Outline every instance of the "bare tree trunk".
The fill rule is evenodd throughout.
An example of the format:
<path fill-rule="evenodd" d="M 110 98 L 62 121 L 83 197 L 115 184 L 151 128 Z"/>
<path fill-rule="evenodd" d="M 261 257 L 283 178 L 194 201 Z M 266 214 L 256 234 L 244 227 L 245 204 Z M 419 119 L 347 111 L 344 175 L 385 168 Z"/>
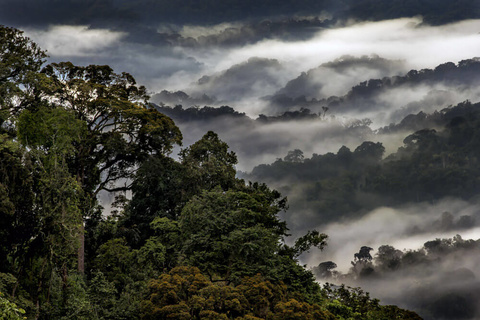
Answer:
<path fill-rule="evenodd" d="M 40 294 L 42 290 L 43 282 L 42 278 L 43 276 L 47 261 L 48 260 L 44 259 L 41 269 L 39 277 L 39 282 L 37 290 L 36 305 L 36 309 L 35 320 L 36 320 L 39 318 L 40 314 Z"/>
<path fill-rule="evenodd" d="M 79 274 L 83 275 L 85 271 L 85 236 L 84 232 L 85 232 L 83 220 L 80 227 L 79 237 L 80 243 L 78 251 L 78 270 Z"/>

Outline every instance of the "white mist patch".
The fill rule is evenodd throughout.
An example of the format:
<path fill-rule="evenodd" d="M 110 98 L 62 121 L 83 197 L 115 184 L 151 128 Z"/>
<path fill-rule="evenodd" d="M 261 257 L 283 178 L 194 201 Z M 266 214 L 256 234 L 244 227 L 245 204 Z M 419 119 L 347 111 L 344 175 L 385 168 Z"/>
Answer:
<path fill-rule="evenodd" d="M 60 25 L 58 26 L 53 26 L 46 30 L 26 30 L 26 35 L 30 37 L 36 42 L 52 56 L 57 57 L 83 57 L 98 53 L 118 43 L 126 33 L 112 31 L 107 29 L 91 29 L 86 26 L 74 26 Z"/>
<path fill-rule="evenodd" d="M 347 54 L 356 56 L 376 54 L 388 59 L 397 59 L 406 60 L 412 68 L 418 68 L 433 67 L 446 61 L 457 61 L 475 56 L 480 52 L 480 36 L 478 32 L 480 28 L 480 20 L 470 20 L 443 26 L 420 26 L 421 18 L 405 18 L 393 20 L 355 24 L 346 27 L 319 31 L 317 36 L 307 41 L 289 42 L 284 42 L 277 40 L 270 40 L 228 52 L 223 61 L 242 61 L 247 59 L 251 56 L 267 55 L 272 58 L 290 62 L 305 70 Z"/>
<path fill-rule="evenodd" d="M 473 86 L 466 89 L 460 86 L 441 84 L 432 85 L 418 84 L 414 86 L 410 85 L 384 90 L 375 100 L 377 106 L 382 106 L 381 112 L 378 110 L 373 110 L 369 112 L 363 113 L 363 115 L 372 119 L 373 123 L 373 130 L 391 123 L 397 123 L 410 114 L 416 114 L 421 111 L 425 113 L 432 113 L 467 100 L 476 101 L 480 98 L 480 88 Z M 352 112 L 351 115 L 358 116 L 361 114 Z"/>
<path fill-rule="evenodd" d="M 186 38 L 190 38 L 189 37 L 197 39 L 201 37 L 216 35 L 229 29 L 234 28 L 239 28 L 243 26 L 237 22 L 237 24 L 231 23 L 222 23 L 216 25 L 205 27 L 206 26 L 187 25 L 183 26 L 179 32 L 180 35 Z"/>
<path fill-rule="evenodd" d="M 247 124 L 230 119 L 218 119 L 214 121 L 177 123 L 184 135 L 184 145 L 186 146 L 201 138 L 209 129 L 218 133 L 220 138 L 228 144 L 237 155 L 239 162 L 236 170 L 245 171 L 250 171 L 257 165 L 264 163 L 272 163 L 278 158 L 283 158 L 290 150 L 301 149 L 306 157 L 310 157 L 313 153 L 322 154 L 329 152 L 337 152 L 342 145 L 354 149 L 364 141 L 375 139 L 373 132 L 367 128 L 360 128 L 346 129 L 343 123 L 335 119 L 276 122 L 264 124 L 252 121 Z"/>
<path fill-rule="evenodd" d="M 303 261 L 307 262 L 311 268 L 322 262 L 330 260 L 335 262 L 338 266 L 338 271 L 347 272 L 351 266 L 350 262 L 362 246 L 368 246 L 374 249 L 371 253 L 373 257 L 381 245 L 390 245 L 400 250 L 420 249 L 425 242 L 439 238 L 452 238 L 458 233 L 465 239 L 480 239 L 480 228 L 474 226 L 470 229 L 460 229 L 442 230 L 435 227 L 441 219 L 444 212 L 450 212 L 455 220 L 464 215 L 470 215 L 479 218 L 479 208 L 477 203 L 471 203 L 463 200 L 448 198 L 434 204 L 426 203 L 410 204 L 400 208 L 380 207 L 374 210 L 360 218 L 341 222 L 337 222 L 318 227 L 317 230 L 329 236 L 328 245 L 323 252 L 313 252 L 302 257 Z"/>
<path fill-rule="evenodd" d="M 477 56 L 480 51 L 480 20 L 469 20 L 442 26 L 421 25 L 421 18 L 405 18 L 376 22 L 357 23 L 343 27 L 320 30 L 312 39 L 297 41 L 285 41 L 278 39 L 271 39 L 241 47 L 220 48 L 215 46 L 199 48 L 177 48 L 203 65 L 201 71 L 192 75 L 190 82 L 183 73 L 183 85 L 177 81 L 178 87 L 170 87 L 171 90 L 183 90 L 188 93 L 192 85 L 201 75 L 211 75 L 226 70 L 235 65 L 243 63 L 253 57 L 259 57 L 265 59 L 276 59 L 281 65 L 275 73 L 277 81 L 269 85 L 259 85 L 253 94 L 237 98 L 233 101 L 225 100 L 226 104 L 238 106 L 237 111 L 250 113 L 254 110 L 262 110 L 260 101 L 255 108 L 249 108 L 249 101 L 273 94 L 290 80 L 307 71 L 346 55 L 357 57 L 377 55 L 387 60 L 400 62 L 396 68 L 385 74 L 359 68 L 355 70 L 351 69 L 339 74 L 325 72 L 318 81 L 323 87 L 318 95 L 341 95 L 346 94 L 351 85 L 376 77 L 390 76 L 405 73 L 412 69 L 433 68 L 448 61 L 456 62 Z M 218 26 L 209 31 L 194 28 L 187 32 L 193 34 L 214 33 L 218 31 Z M 379 118 L 379 125 L 389 121 L 388 109 Z M 421 100 L 425 92 L 418 92 L 408 102 Z M 379 115 L 378 109 L 370 116 Z M 221 85 L 215 90 L 221 92 Z M 253 75 L 251 81 L 255 82 Z M 248 103 L 243 103 L 244 98 Z"/>
<path fill-rule="evenodd" d="M 373 211 L 361 219 L 349 222 L 331 224 L 320 230 L 329 235 L 328 246 L 325 252 L 328 256 L 328 259 L 323 259 L 315 263 L 310 258 L 309 261 L 312 266 L 316 265 L 320 262 L 327 260 L 332 260 L 337 263 L 339 271 L 346 272 L 350 266 L 350 261 L 353 260 L 353 255 L 363 246 L 368 246 L 376 249 L 379 245 L 391 243 L 403 235 L 408 227 L 416 217 L 406 217 L 403 213 L 392 208 L 381 207 Z M 334 253 L 334 257 L 330 255 Z"/>

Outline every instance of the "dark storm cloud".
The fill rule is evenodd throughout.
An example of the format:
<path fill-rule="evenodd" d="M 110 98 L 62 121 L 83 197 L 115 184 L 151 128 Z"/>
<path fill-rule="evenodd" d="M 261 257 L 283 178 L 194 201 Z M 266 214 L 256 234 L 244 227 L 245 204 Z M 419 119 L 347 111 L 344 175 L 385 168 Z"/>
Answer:
<path fill-rule="evenodd" d="M 135 21 L 150 24 L 171 23 L 179 25 L 190 24 L 213 24 L 228 21 L 237 21 L 249 19 L 258 19 L 275 16 L 291 16 L 302 13 L 313 14 L 334 9 L 335 5 L 329 3 L 334 1 L 321 1 L 307 0 L 302 2 L 291 0 L 274 1 L 234 0 L 211 1 L 181 0 L 174 1 L 166 0 L 142 0 L 136 1 L 110 0 L 5 0 L 0 5 L 0 19 L 10 24 L 17 23 L 24 25 L 67 24 L 77 24 L 94 23 L 104 25 L 108 24 L 120 26 L 127 22 Z"/>
<path fill-rule="evenodd" d="M 295 15 L 318 15 L 326 12 L 335 19 L 339 20 L 374 21 L 405 17 L 424 16 L 429 23 L 439 24 L 480 17 L 480 7 L 477 0 L 468 0 L 453 3 L 445 0 L 439 1 L 428 0 L 414 5 L 407 5 L 401 0 L 394 0 L 384 4 L 371 0 L 347 0 L 343 1 L 327 0 L 306 0 L 302 1 L 290 0 L 263 1 L 251 0 L 218 0 L 208 1 L 186 0 L 140 0 L 136 1 L 114 0 L 3 0 L 0 4 L 0 20 L 12 25 L 20 24 L 24 26 L 54 24 L 96 24 L 100 26 L 112 25 L 121 26 L 128 22 L 144 23 L 152 25 L 160 23 L 182 25 L 211 25 L 231 21 L 256 20 L 274 17 L 291 17 Z"/>

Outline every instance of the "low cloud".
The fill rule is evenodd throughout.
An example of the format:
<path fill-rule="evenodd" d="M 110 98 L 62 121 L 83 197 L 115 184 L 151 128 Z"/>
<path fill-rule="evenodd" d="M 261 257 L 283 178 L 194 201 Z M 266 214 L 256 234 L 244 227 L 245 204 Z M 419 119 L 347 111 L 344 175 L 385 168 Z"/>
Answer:
<path fill-rule="evenodd" d="M 312 37 L 296 39 L 294 35 L 291 39 L 274 38 L 242 46 L 234 45 L 222 47 L 212 44 L 191 48 L 174 44 L 163 28 L 155 29 L 140 26 L 137 31 L 132 27 L 112 29 L 78 26 L 59 25 L 40 30 L 29 28 L 26 33 L 51 55 L 50 61 L 68 60 L 78 64 L 109 64 L 118 72 L 127 71 L 152 92 L 181 90 L 191 95 L 213 94 L 220 101 L 252 116 L 262 113 L 276 114 L 282 111 L 269 108 L 263 97 L 273 95 L 290 81 L 323 65 L 322 72 L 311 71 L 309 75 L 313 84 L 312 89 L 304 94 L 313 96 L 316 90 L 319 96 L 344 95 L 353 84 L 372 78 L 400 74 L 412 69 L 432 68 L 447 61 L 457 62 L 475 56 L 478 52 L 480 20 L 471 20 L 443 26 L 434 27 L 422 25 L 418 17 L 377 22 L 359 23 L 352 25 L 310 30 Z M 168 32 L 178 32 L 180 37 L 207 37 L 220 34 L 225 30 L 241 28 L 237 23 L 217 25 L 211 28 L 201 27 L 171 27 Z M 253 68 L 244 68 L 241 78 L 233 76 L 232 81 L 239 80 L 237 87 L 220 77 L 217 83 L 201 87 L 193 85 L 205 75 L 214 78 L 229 70 L 235 70 L 235 66 L 247 64 Z M 267 61 L 276 61 L 276 64 L 259 66 L 247 62 L 253 57 Z M 251 82 L 244 83 L 249 77 Z"/>
<path fill-rule="evenodd" d="M 462 217 L 468 216 L 479 222 L 480 214 L 478 199 L 470 201 L 448 198 L 434 203 L 412 203 L 399 207 L 379 207 L 360 218 L 318 226 L 317 230 L 329 234 L 328 245 L 323 252 L 312 252 L 301 257 L 302 262 L 313 268 L 321 262 L 332 261 L 336 263 L 341 274 L 349 273 L 356 254 L 363 245 L 373 249 L 370 253 L 373 258 L 374 270 L 369 276 L 358 277 L 357 273 L 351 273 L 347 276 L 337 275 L 338 278 L 319 279 L 320 282 L 344 283 L 354 287 L 360 286 L 372 296 L 381 300 L 383 304 L 393 304 L 415 311 L 427 320 L 480 319 L 480 311 L 478 305 L 480 282 L 480 262 L 478 244 L 480 237 L 480 228 L 476 222 L 462 226 Z M 389 245 L 406 253 L 414 252 L 408 259 L 404 259 L 397 269 L 383 270 L 375 260 L 378 250 L 381 245 Z M 427 242 L 432 245 L 443 243 L 443 248 L 427 249 Z"/>
<path fill-rule="evenodd" d="M 91 29 L 86 26 L 76 26 L 60 25 L 51 27 L 46 30 L 42 30 L 26 29 L 26 35 L 32 38 L 43 48 L 48 50 L 48 54 L 53 58 L 60 59 L 64 57 L 86 57 L 99 54 L 119 44 L 126 34 L 122 32 L 117 32 L 106 29 Z"/>
<path fill-rule="evenodd" d="M 300 70 L 308 70 L 346 54 L 357 56 L 376 54 L 384 58 L 392 60 L 406 60 L 408 68 L 430 68 L 447 61 L 457 61 L 475 56 L 478 52 L 480 20 L 465 21 L 440 27 L 424 26 L 420 18 L 405 18 L 393 20 L 353 24 L 345 27 L 335 28 L 319 31 L 315 37 L 307 41 L 289 42 L 284 42 L 276 40 L 269 40 L 253 45 L 229 51 L 221 60 L 236 61 L 243 61 L 252 56 L 264 56 L 267 52 L 269 57 L 295 65 Z"/>
<path fill-rule="evenodd" d="M 381 245 L 391 245 L 400 250 L 415 249 L 422 247 L 425 242 L 438 238 L 451 238 L 458 234 L 467 239 L 480 239 L 480 228 L 474 224 L 468 229 L 455 228 L 454 224 L 447 230 L 442 230 L 438 225 L 442 218 L 443 213 L 450 212 L 455 223 L 463 216 L 468 215 L 480 220 L 480 211 L 477 202 L 469 202 L 464 200 L 448 198 L 434 204 L 428 203 L 412 203 L 399 207 L 379 207 L 359 218 L 318 226 L 318 230 L 329 235 L 328 245 L 324 252 L 312 254 L 304 259 L 310 266 L 314 266 L 323 261 L 331 260 L 337 263 L 339 271 L 347 272 L 350 267 L 353 256 L 362 246 L 368 246 L 374 248 L 372 256 Z M 296 212 L 289 214 L 295 216 Z"/>
<path fill-rule="evenodd" d="M 330 118 L 326 119 L 318 118 L 314 120 L 303 120 L 267 123 L 262 123 L 249 118 L 235 119 L 225 117 L 223 118 L 216 118 L 209 121 L 190 121 L 186 122 L 176 121 L 184 136 L 184 145 L 188 146 L 201 138 L 207 131 L 212 130 L 218 133 L 220 138 L 228 144 L 237 155 L 239 160 L 236 170 L 249 171 L 255 166 L 262 163 L 271 163 L 278 158 L 283 158 L 290 150 L 301 149 L 309 157 L 314 153 L 321 154 L 338 151 L 340 145 L 344 145 L 354 148 L 364 141 L 374 138 L 374 133 L 367 126 L 349 127 L 346 122 Z"/>

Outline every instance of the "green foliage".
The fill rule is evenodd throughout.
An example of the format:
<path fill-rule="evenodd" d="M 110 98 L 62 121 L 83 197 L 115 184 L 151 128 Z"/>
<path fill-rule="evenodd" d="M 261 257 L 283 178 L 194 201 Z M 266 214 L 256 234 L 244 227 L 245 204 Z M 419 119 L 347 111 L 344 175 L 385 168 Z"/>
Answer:
<path fill-rule="evenodd" d="M 289 195 L 289 204 L 293 210 L 315 213 L 309 216 L 318 224 L 325 223 L 344 217 L 352 217 L 382 205 L 393 206 L 411 202 L 433 201 L 449 196 L 470 199 L 480 192 L 478 163 L 480 146 L 478 142 L 480 135 L 480 103 L 474 104 L 467 101 L 456 106 L 447 108 L 432 115 L 423 115 L 437 120 L 425 124 L 435 126 L 436 130 L 427 128 L 417 131 L 405 137 L 403 146 L 383 160 L 384 148 L 380 143 L 364 142 L 352 152 L 346 147 L 340 148 L 336 154 L 332 153 L 321 155 L 313 154 L 311 158 L 306 158 L 301 162 L 290 162 L 278 160 L 271 164 L 260 165 L 254 168 L 251 174 L 246 176 L 249 179 L 280 185 L 279 191 Z"/>
<path fill-rule="evenodd" d="M 312 231 L 308 231 L 307 234 L 299 238 L 295 242 L 294 249 L 296 253 L 296 256 L 308 251 L 312 246 L 316 247 L 321 250 L 326 246 L 326 240 L 328 236 L 324 234 L 320 234 L 316 229 Z"/>
<path fill-rule="evenodd" d="M 0 25 L 0 104 L 1 108 L 0 113 L 0 125 L 4 123 L 10 116 L 18 113 L 18 108 L 28 100 L 31 93 L 29 90 L 22 90 L 22 86 L 28 88 L 28 84 L 38 71 L 46 58 L 46 54 L 33 42 L 29 38 L 24 36 L 22 31 L 17 29 Z M 5 129 L 2 127 L 1 132 Z"/>
<path fill-rule="evenodd" d="M 88 294 L 88 290 L 85 282 L 82 276 L 77 274 L 72 274 L 68 279 L 66 292 L 64 297 L 65 301 L 63 314 L 57 318 L 63 320 L 71 319 L 88 320 L 93 318 L 92 307 Z"/>
<path fill-rule="evenodd" d="M 152 156 L 142 163 L 136 174 L 132 184 L 132 199 L 129 203 L 119 221 L 119 233 L 128 240 L 132 247 L 137 248 L 145 243 L 148 238 L 155 233 L 149 224 L 157 217 L 163 217 L 171 219 L 177 219 L 183 206 L 187 199 L 185 180 L 185 168 L 179 163 L 169 157 L 161 156 Z"/>
<path fill-rule="evenodd" d="M 34 183 L 32 175 L 33 168 L 27 151 L 18 143 L 14 141 L 8 135 L 0 135 L 0 200 L 2 204 L 0 211 L 0 260 L 11 263 L 18 257 L 19 253 L 15 248 L 22 248 L 33 236 L 37 221 L 31 213 L 33 208 L 34 198 L 33 185 Z M 7 268 L 8 263 L 2 263 L 0 270 L 3 271 Z"/>
<path fill-rule="evenodd" d="M 88 290 L 88 294 L 90 298 L 91 304 L 93 311 L 93 318 L 100 319 L 115 319 L 115 308 L 117 304 L 117 294 L 118 292 L 113 282 L 108 281 L 102 272 L 97 271 L 90 281 Z"/>
<path fill-rule="evenodd" d="M 234 167 L 237 162 L 237 158 L 234 152 L 228 152 L 228 146 L 225 142 L 221 141 L 216 133 L 209 131 L 198 141 L 189 147 L 180 152 L 181 162 L 187 168 L 186 179 L 192 189 L 193 194 L 198 194 L 200 190 L 211 190 L 218 186 L 225 190 L 232 188 L 235 184 L 235 176 L 236 172 Z"/>
<path fill-rule="evenodd" d="M 167 249 L 162 243 L 160 237 L 150 237 L 146 242 L 139 250 L 138 256 L 138 260 L 139 264 L 144 266 L 146 268 L 150 267 L 151 268 L 158 269 L 162 268 L 165 264 L 166 260 L 166 253 Z"/>
<path fill-rule="evenodd" d="M 80 67 L 68 62 L 49 64 L 42 72 L 50 78 L 55 84 L 49 95 L 49 99 L 58 105 L 74 114 L 75 118 L 84 122 L 89 133 L 76 145 L 72 168 L 85 190 L 94 195 L 103 189 L 109 190 L 110 184 L 118 179 L 130 177 L 133 165 L 146 158 L 149 153 L 165 154 L 170 152 L 174 144 L 181 144 L 181 134 L 171 119 L 148 107 L 145 103 L 148 97 L 144 86 L 137 87 L 134 77 L 126 73 L 117 74 L 108 66 L 94 66 Z M 105 179 L 99 177 L 102 173 L 107 175 Z"/>
<path fill-rule="evenodd" d="M 5 298 L 3 296 L 1 292 L 0 293 L 0 319 L 3 320 L 20 320 L 27 319 L 21 315 L 25 314 L 25 310 L 22 309 L 18 307 L 15 303 L 11 302 Z"/>
<path fill-rule="evenodd" d="M 326 308 L 340 319 L 376 320 L 379 319 L 385 320 L 390 319 L 411 319 L 422 320 L 416 313 L 393 306 L 389 305 L 385 306 L 380 305 L 378 299 L 370 299 L 369 294 L 358 288 L 345 287 L 344 285 L 338 286 L 334 286 L 327 283 L 324 287 L 324 293 L 329 297 L 330 301 L 327 303 Z"/>
<path fill-rule="evenodd" d="M 198 195 L 204 190 L 211 190 L 218 186 L 226 190 L 233 187 L 240 182 L 235 178 L 235 165 L 237 161 L 235 154 L 228 151 L 228 145 L 219 139 L 215 133 L 209 131 L 204 137 L 191 146 L 180 152 L 181 161 L 180 163 L 170 158 L 160 155 L 150 156 L 142 164 L 136 174 L 132 186 L 133 197 L 120 221 L 120 226 L 125 232 L 121 235 L 126 237 L 133 247 L 139 247 L 154 233 L 149 224 L 155 217 L 165 217 L 177 221 L 184 206 L 194 195 Z"/>
<path fill-rule="evenodd" d="M 26 110 L 21 113 L 17 122 L 17 127 L 18 137 L 21 143 L 27 146 L 39 149 L 49 153 L 56 153 L 59 155 L 72 156 L 74 152 L 74 145 L 80 142 L 86 134 L 87 129 L 86 125 L 83 121 L 76 119 L 74 113 L 61 108 L 53 108 L 41 107 L 34 111 Z"/>
<path fill-rule="evenodd" d="M 228 280 L 234 280 L 246 275 L 253 275 L 259 272 L 266 273 L 281 240 L 286 233 L 285 223 L 279 221 L 277 214 L 280 209 L 281 199 L 271 197 L 268 189 L 264 190 L 257 186 L 250 186 L 241 191 L 223 191 L 219 189 L 203 193 L 199 196 L 192 199 L 185 207 L 179 219 L 180 232 L 184 237 L 182 245 L 182 253 L 185 257 L 185 261 L 199 267 L 202 271 L 217 275 Z"/>
<path fill-rule="evenodd" d="M 129 275 L 132 271 L 134 259 L 134 252 L 132 252 L 131 248 L 126 245 L 125 239 L 112 239 L 100 246 L 97 256 L 93 262 L 94 266 L 94 269 L 102 273 L 108 281 L 115 283 L 115 286 L 119 289 L 123 288 L 127 283 Z"/>

